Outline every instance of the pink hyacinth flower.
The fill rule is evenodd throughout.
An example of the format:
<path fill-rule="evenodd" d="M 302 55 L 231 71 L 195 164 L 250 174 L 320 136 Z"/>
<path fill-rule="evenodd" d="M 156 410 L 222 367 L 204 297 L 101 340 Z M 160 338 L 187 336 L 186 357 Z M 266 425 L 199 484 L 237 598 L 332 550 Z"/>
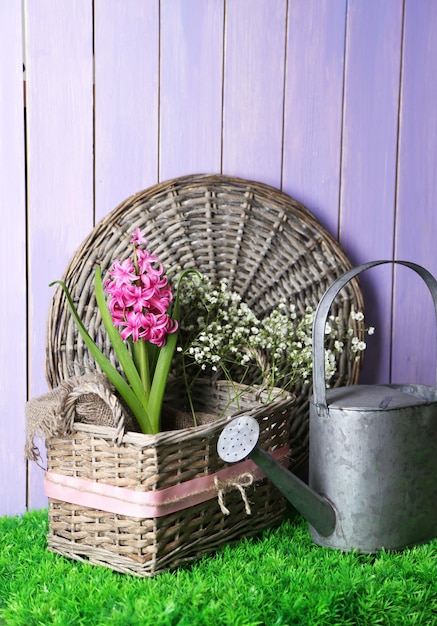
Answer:
<path fill-rule="evenodd" d="M 142 274 L 147 273 L 161 275 L 163 271 L 162 263 L 157 270 L 152 264 L 158 262 L 158 257 L 155 255 L 150 253 L 146 250 L 137 247 L 136 251 L 137 261 L 140 273 Z"/>
<path fill-rule="evenodd" d="M 131 337 L 134 342 L 138 341 L 140 337 L 140 333 L 142 330 L 143 318 L 144 316 L 140 313 L 132 311 L 126 311 L 124 317 L 126 318 L 118 325 L 123 325 L 125 326 L 121 333 L 121 337 L 125 340 Z"/>
<path fill-rule="evenodd" d="M 134 343 L 141 339 L 148 341 L 160 347 L 164 346 L 167 335 L 176 332 L 178 325 L 166 314 L 173 296 L 162 266 L 159 262 L 158 257 L 136 246 L 147 241 L 137 227 L 131 240 L 134 245 L 133 257 L 122 261 L 118 260 L 114 262 L 109 272 L 111 279 L 106 281 L 105 290 L 111 296 L 108 305 L 111 313 L 114 325 L 119 327 L 123 340 L 130 338 Z"/>
<path fill-rule="evenodd" d="M 166 314 L 161 314 L 157 315 L 150 313 L 143 316 L 143 329 L 140 335 L 140 337 L 161 348 L 165 343 L 167 335 L 176 332 L 178 326 L 177 322 L 173 322 Z"/>
<path fill-rule="evenodd" d="M 114 262 L 111 269 L 109 273 L 113 278 L 117 286 L 119 286 L 132 283 L 130 281 L 137 279 L 137 276 L 133 265 L 131 259 L 126 259 L 121 262 L 118 260 Z"/>
<path fill-rule="evenodd" d="M 147 243 L 147 241 L 141 232 L 140 228 L 138 227 L 134 230 L 134 234 L 131 239 L 130 242 L 138 245 Z"/>

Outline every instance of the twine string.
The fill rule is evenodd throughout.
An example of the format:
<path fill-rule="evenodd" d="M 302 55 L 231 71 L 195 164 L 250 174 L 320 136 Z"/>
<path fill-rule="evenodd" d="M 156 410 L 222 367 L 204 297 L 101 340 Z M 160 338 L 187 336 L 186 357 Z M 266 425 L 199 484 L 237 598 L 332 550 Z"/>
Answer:
<path fill-rule="evenodd" d="M 214 483 L 217 490 L 217 495 L 218 501 L 222 514 L 229 515 L 230 511 L 226 506 L 224 502 L 224 494 L 231 489 L 237 489 L 240 493 L 245 506 L 246 515 L 251 515 L 251 508 L 245 490 L 253 484 L 253 475 L 249 473 L 245 473 L 229 480 L 221 480 L 216 476 L 214 479 Z"/>

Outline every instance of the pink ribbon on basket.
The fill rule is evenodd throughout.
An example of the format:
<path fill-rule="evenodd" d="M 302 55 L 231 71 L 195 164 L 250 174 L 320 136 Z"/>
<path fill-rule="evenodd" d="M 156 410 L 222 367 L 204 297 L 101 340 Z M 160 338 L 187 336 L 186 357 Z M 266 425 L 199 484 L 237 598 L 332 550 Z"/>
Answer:
<path fill-rule="evenodd" d="M 264 473 L 258 468 L 254 462 L 249 459 L 225 468 L 213 474 L 189 480 L 173 486 L 153 491 L 141 491 L 109 485 L 78 477 L 61 475 L 53 472 L 46 472 L 44 482 L 45 493 L 48 497 L 61 501 L 104 511 L 139 518 L 151 518 L 158 517 L 173 513 L 206 501 L 218 496 L 217 482 L 229 484 L 230 488 L 237 483 L 239 478 L 249 473 L 255 481 L 265 477 Z M 288 445 L 270 452 L 271 455 L 287 467 L 289 450 Z"/>

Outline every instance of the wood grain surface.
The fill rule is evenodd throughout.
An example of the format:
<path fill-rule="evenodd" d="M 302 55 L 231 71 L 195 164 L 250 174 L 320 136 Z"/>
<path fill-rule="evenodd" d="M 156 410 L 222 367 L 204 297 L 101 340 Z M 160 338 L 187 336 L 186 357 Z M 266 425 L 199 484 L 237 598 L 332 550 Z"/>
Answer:
<path fill-rule="evenodd" d="M 14 514 L 46 505 L 40 469 L 23 461 L 26 398 L 48 391 L 44 373 L 46 318 L 52 292 L 48 282 L 60 278 L 70 258 L 94 225 L 129 195 L 163 180 L 185 174 L 222 173 L 254 179 L 283 189 L 308 207 L 342 245 L 353 264 L 393 258 L 415 261 L 437 274 L 436 236 L 437 232 L 437 3 L 433 0 L 96 0 L 37 0 L 36 3 L 0 2 L 0 144 L 1 252 L 4 299 L 0 308 L 2 349 L 0 359 L 0 514 Z M 364 382 L 412 382 L 432 384 L 435 376 L 435 319 L 427 290 L 408 270 L 382 266 L 362 277 L 368 323 L 378 329 L 369 344 L 362 377 Z M 23 97 L 23 65 L 26 79 L 26 110 Z"/>

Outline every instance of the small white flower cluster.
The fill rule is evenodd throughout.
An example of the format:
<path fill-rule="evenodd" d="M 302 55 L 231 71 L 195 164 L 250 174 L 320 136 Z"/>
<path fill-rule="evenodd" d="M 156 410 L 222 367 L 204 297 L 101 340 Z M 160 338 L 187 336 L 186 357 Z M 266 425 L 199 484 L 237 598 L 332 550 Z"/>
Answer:
<path fill-rule="evenodd" d="M 180 323 L 180 335 L 178 351 L 183 355 L 184 367 L 194 365 L 202 371 L 222 372 L 227 378 L 264 384 L 268 387 L 292 385 L 298 381 L 304 382 L 310 380 L 312 375 L 312 330 L 315 311 L 308 307 L 304 315 L 298 316 L 295 305 L 281 300 L 269 315 L 260 320 L 238 294 L 229 290 L 226 279 L 214 286 L 206 276 L 190 275 L 180 285 L 180 301 L 182 305 L 182 315 Z M 365 342 L 355 336 L 353 328 L 347 328 L 339 317 L 330 316 L 325 329 L 327 344 L 325 351 L 325 365 L 327 382 L 333 377 L 337 369 L 337 357 L 348 345 L 355 355 L 366 348 Z M 364 318 L 362 313 L 353 312 L 351 318 L 359 322 Z"/>

